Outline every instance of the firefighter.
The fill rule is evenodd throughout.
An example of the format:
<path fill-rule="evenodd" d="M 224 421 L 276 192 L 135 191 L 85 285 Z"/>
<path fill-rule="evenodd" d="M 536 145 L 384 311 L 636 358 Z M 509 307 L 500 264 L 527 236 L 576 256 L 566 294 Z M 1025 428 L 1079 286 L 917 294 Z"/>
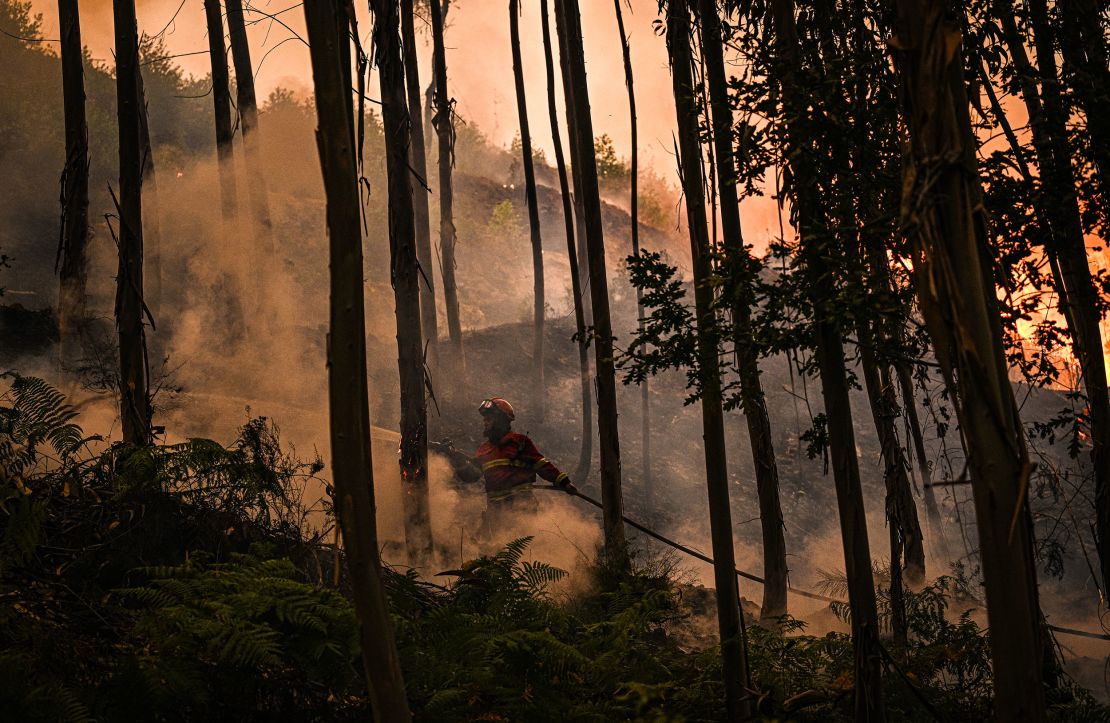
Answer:
<path fill-rule="evenodd" d="M 471 458 L 452 449 L 449 455 L 458 474 L 464 481 L 473 482 L 483 478 L 487 497 L 485 524 L 487 534 L 497 531 L 504 523 L 506 517 L 512 513 L 536 511 L 537 505 L 533 490 L 537 475 L 548 481 L 569 494 L 577 492 L 567 475 L 541 454 L 529 436 L 510 430 L 516 414 L 508 401 L 499 397 L 483 400 L 478 410 L 482 418 L 484 441 Z"/>

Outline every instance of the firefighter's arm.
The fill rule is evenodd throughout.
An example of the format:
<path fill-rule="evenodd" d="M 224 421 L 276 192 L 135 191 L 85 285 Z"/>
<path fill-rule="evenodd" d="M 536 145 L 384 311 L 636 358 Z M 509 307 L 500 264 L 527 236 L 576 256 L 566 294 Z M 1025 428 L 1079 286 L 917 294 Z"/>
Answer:
<path fill-rule="evenodd" d="M 457 449 L 449 440 L 442 442 L 430 442 L 429 447 L 438 453 L 446 457 L 457 477 L 465 483 L 474 483 L 482 480 L 482 472 L 470 455 Z"/>
<path fill-rule="evenodd" d="M 540 453 L 531 439 L 527 439 L 518 459 L 529 462 L 538 476 L 552 483 L 556 486 L 572 494 L 576 491 L 567 474 L 561 471 L 549 460 Z"/>

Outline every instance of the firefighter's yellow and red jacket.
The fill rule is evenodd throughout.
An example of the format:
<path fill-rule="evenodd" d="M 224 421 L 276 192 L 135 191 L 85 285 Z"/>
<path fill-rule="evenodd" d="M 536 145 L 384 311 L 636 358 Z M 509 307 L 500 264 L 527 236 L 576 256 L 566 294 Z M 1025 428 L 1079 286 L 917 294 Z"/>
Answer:
<path fill-rule="evenodd" d="M 568 476 L 542 455 L 528 436 L 520 433 L 509 432 L 498 442 L 485 441 L 476 452 L 474 461 L 482 470 L 487 495 L 490 500 L 502 500 L 529 489 L 535 482 L 536 475 L 559 486 L 566 483 Z"/>

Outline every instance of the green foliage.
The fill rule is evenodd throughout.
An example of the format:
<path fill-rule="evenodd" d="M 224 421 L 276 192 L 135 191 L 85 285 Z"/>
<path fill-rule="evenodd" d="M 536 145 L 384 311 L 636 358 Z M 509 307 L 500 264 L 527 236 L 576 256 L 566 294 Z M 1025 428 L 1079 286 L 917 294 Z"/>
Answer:
<path fill-rule="evenodd" d="M 627 186 L 630 179 L 630 167 L 617 156 L 612 139 L 608 134 L 604 134 L 594 139 L 594 149 L 599 183 L 623 186 Z"/>

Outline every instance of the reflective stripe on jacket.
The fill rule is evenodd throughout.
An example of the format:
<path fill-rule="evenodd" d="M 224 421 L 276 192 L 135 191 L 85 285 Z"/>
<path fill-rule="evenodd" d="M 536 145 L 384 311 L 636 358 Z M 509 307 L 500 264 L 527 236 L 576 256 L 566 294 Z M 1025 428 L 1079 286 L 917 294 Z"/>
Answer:
<path fill-rule="evenodd" d="M 475 455 L 475 460 L 482 470 L 487 494 L 493 499 L 509 495 L 522 485 L 533 486 L 537 475 L 555 484 L 560 484 L 568 477 L 541 454 L 528 436 L 514 432 L 509 432 L 497 443 L 486 441 L 478 449 Z"/>

